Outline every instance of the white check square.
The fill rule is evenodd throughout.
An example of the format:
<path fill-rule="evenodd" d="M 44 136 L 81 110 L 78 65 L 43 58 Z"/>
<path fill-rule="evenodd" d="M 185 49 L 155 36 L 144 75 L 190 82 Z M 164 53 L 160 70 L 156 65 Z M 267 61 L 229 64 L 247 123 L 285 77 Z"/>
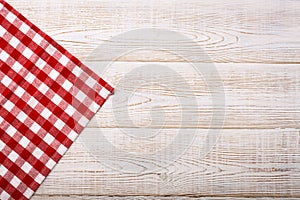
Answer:
<path fill-rule="evenodd" d="M 1 80 L 1 83 L 7 87 L 12 83 L 12 79 L 7 76 L 3 76 L 5 77 Z"/>
<path fill-rule="evenodd" d="M 72 71 L 72 73 L 76 76 L 81 76 L 79 75 L 83 72 L 82 69 L 81 69 L 77 66 L 76 65 Z"/>
<path fill-rule="evenodd" d="M 47 133 L 47 135 L 42 139 L 49 145 L 56 139 L 49 133 Z"/>
<path fill-rule="evenodd" d="M 15 93 L 19 98 L 23 98 L 22 97 L 25 92 L 25 90 L 21 87 L 19 85 L 15 91 Z"/>
<path fill-rule="evenodd" d="M 97 83 L 96 80 L 91 77 L 89 77 L 85 82 L 89 87 L 93 88 L 96 83 Z"/>
<path fill-rule="evenodd" d="M 20 71 L 23 67 L 20 63 L 16 61 L 13 65 L 12 68 L 16 73 L 19 73 Z"/>
<path fill-rule="evenodd" d="M 11 112 L 15 105 L 9 100 L 7 100 L 5 104 L 2 106 L 9 112 Z"/>
<path fill-rule="evenodd" d="M 19 155 L 14 151 L 12 151 L 8 156 L 9 159 L 13 162 L 14 162 L 18 159 Z"/>
<path fill-rule="evenodd" d="M 53 56 L 53 55 L 55 52 L 56 50 L 57 52 L 56 48 L 54 48 L 51 44 L 46 48 L 46 52 L 51 56 Z"/>
<path fill-rule="evenodd" d="M 11 125 L 7 128 L 6 132 L 9 136 L 13 137 L 17 131 L 18 130 L 14 129 L 16 128 Z"/>
<path fill-rule="evenodd" d="M 5 18 L 11 23 L 13 23 L 17 17 L 12 13 L 10 11 Z"/>
<path fill-rule="evenodd" d="M 82 116 L 78 122 L 81 126 L 85 127 L 89 121 L 85 116 Z"/>
<path fill-rule="evenodd" d="M 32 84 L 36 78 L 37 77 L 30 72 L 28 72 L 28 73 L 25 78 L 25 79 L 28 83 Z"/>
<path fill-rule="evenodd" d="M 66 80 L 65 80 L 62 86 L 66 91 L 70 91 L 70 90 L 73 85 L 70 81 Z"/>
<path fill-rule="evenodd" d="M 46 84 L 42 82 L 38 89 L 41 93 L 45 95 L 49 90 L 49 88 Z"/>
<path fill-rule="evenodd" d="M 32 107 L 32 108 L 36 108 L 35 107 L 39 102 L 33 97 L 31 97 L 28 102 L 28 105 Z"/>
<path fill-rule="evenodd" d="M 80 90 L 79 90 L 76 95 L 77 96 L 75 96 L 77 100 L 78 98 L 78 101 L 83 102 L 87 96 L 87 95 Z"/>
<path fill-rule="evenodd" d="M 33 195 L 34 191 L 29 188 L 28 187 L 24 193 L 24 196 L 27 198 L 29 198 Z"/>
<path fill-rule="evenodd" d="M 41 58 L 39 58 L 35 64 L 36 64 L 36 65 L 39 69 L 43 69 L 46 65 L 47 63 Z"/>
<path fill-rule="evenodd" d="M 14 186 L 16 189 L 18 187 L 21 182 L 21 180 L 15 176 L 14 176 L 10 182 L 10 184 Z"/>
<path fill-rule="evenodd" d="M 17 119 L 21 122 L 24 123 L 24 122 L 27 118 L 28 117 L 23 111 L 19 111 L 21 112 L 17 115 Z"/>
<path fill-rule="evenodd" d="M 91 106 L 90 104 L 89 110 L 91 110 L 91 111 L 96 113 L 97 111 L 100 107 L 100 105 L 94 102 L 91 102 Z"/>
<path fill-rule="evenodd" d="M 23 148 L 26 148 L 30 142 L 24 135 L 21 140 L 20 139 L 19 143 Z"/>
<path fill-rule="evenodd" d="M 35 34 L 34 38 L 33 36 L 33 41 L 37 44 L 39 45 L 43 40 L 43 39 L 39 34 Z"/>
<path fill-rule="evenodd" d="M 54 125 L 57 129 L 61 131 L 65 124 L 62 120 L 58 119 L 57 120 Z"/>
<path fill-rule="evenodd" d="M 72 141 L 74 141 L 78 135 L 75 131 L 71 130 L 69 134 L 68 133 L 68 138 Z"/>
<path fill-rule="evenodd" d="M 65 55 L 61 55 L 63 56 L 59 59 L 59 62 L 64 66 L 66 66 L 69 61 L 70 61 L 69 58 L 68 59 Z"/>
<path fill-rule="evenodd" d="M 0 195 L 0 199 L 5 199 L 3 200 L 10 199 L 10 195 L 5 191 L 2 191 Z"/>
<path fill-rule="evenodd" d="M 6 62 L 9 57 L 10 57 L 9 54 L 8 54 L 4 51 L 2 50 L 0 54 L 0 60 L 3 60 L 1 61 Z"/>
<path fill-rule="evenodd" d="M 33 179 L 38 183 L 41 184 L 42 182 L 45 178 L 43 175 L 39 174 Z"/>
<path fill-rule="evenodd" d="M 6 32 L 7 32 L 6 29 L 4 29 L 0 24 L 0 37 L 3 37 Z"/>
<path fill-rule="evenodd" d="M 110 93 L 105 87 L 103 87 L 100 92 L 100 96 L 104 98 L 105 100 L 107 98 Z"/>
<path fill-rule="evenodd" d="M 37 134 L 40 129 L 41 129 L 41 126 L 35 122 L 31 125 L 30 129 L 31 131 Z"/>
<path fill-rule="evenodd" d="M 15 48 L 20 44 L 20 42 L 17 38 L 13 36 L 9 42 L 10 45 Z"/>
<path fill-rule="evenodd" d="M 19 30 L 23 32 L 25 34 L 29 31 L 30 27 L 26 24 L 24 23 L 20 26 Z"/>
<path fill-rule="evenodd" d="M 59 73 L 54 69 L 50 71 L 52 72 L 49 73 L 50 78 L 54 80 L 56 80 L 56 79 L 59 75 Z"/>
<path fill-rule="evenodd" d="M 55 166 L 56 162 L 50 158 L 45 165 L 48 169 L 51 169 Z"/>
<path fill-rule="evenodd" d="M 22 165 L 21 169 L 26 173 L 27 173 L 33 168 L 29 163 L 25 161 L 26 162 Z"/>
<path fill-rule="evenodd" d="M 52 99 L 52 102 L 56 104 L 57 105 L 59 105 L 63 99 L 57 94 L 56 94 L 52 97 L 51 101 Z"/>
<path fill-rule="evenodd" d="M 37 146 L 34 151 L 32 153 L 37 159 L 41 159 L 39 158 L 43 155 L 43 151 L 41 150 L 40 150 Z"/>
<path fill-rule="evenodd" d="M 41 113 L 42 116 L 46 119 L 48 119 L 51 115 L 52 113 L 49 109 L 45 108 L 44 109 Z"/>
<path fill-rule="evenodd" d="M 63 155 L 67 150 L 67 149 L 62 143 L 57 150 L 57 152 L 61 155 Z"/>
<path fill-rule="evenodd" d="M 0 151 L 2 151 L 2 149 L 6 146 L 2 141 L 1 139 L 0 142 Z"/>
<path fill-rule="evenodd" d="M 2 165 L 0 165 L 0 176 L 4 177 L 3 176 L 8 172 L 8 169 Z"/>
<path fill-rule="evenodd" d="M 72 116 L 75 112 L 75 108 L 73 106 L 69 105 L 68 105 L 66 109 L 64 111 L 70 116 Z"/>
<path fill-rule="evenodd" d="M 34 54 L 32 50 L 27 47 L 26 47 L 24 51 L 23 50 L 23 55 L 28 59 Z"/>

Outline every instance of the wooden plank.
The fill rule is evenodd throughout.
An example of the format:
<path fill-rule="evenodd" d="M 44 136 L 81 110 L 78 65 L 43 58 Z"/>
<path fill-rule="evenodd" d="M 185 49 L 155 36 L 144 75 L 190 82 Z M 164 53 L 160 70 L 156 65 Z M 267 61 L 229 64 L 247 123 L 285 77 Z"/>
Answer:
<path fill-rule="evenodd" d="M 184 44 L 180 45 L 191 54 L 198 55 L 196 50 L 199 45 L 211 58 L 199 56 L 197 62 L 237 62 L 242 63 L 246 62 L 265 63 L 300 63 L 300 2 L 292 0 L 273 0 L 263 1 L 257 0 L 251 1 L 245 0 L 221 1 L 223 0 L 203 1 L 194 0 L 187 2 L 182 0 L 170 1 L 150 1 L 146 2 L 136 1 L 116 1 L 106 0 L 85 2 L 69 0 L 59 1 L 45 0 L 23 1 L 9 0 L 10 3 L 31 20 L 61 43 L 65 47 L 81 59 L 85 59 L 94 48 L 106 41 L 111 41 L 111 37 L 130 30 L 153 27 L 168 29 L 181 33 L 189 38 L 194 39 L 197 43 Z M 184 61 L 182 58 L 164 51 L 138 51 L 119 58 L 120 61 Z M 113 50 L 131 48 L 147 44 L 147 40 L 138 41 L 133 38 L 133 40 L 119 41 Z M 94 58 L 96 60 L 110 60 L 110 49 Z M 177 42 L 171 41 L 171 45 Z"/>
<path fill-rule="evenodd" d="M 130 196 L 126 197 L 110 196 L 82 196 L 77 196 L 73 195 L 69 196 L 44 196 L 37 195 L 33 196 L 32 200 L 72 200 L 76 199 L 93 200 L 175 200 L 225 200 L 274 200 L 274 198 L 246 198 L 226 197 L 182 197 L 176 196 L 168 197 L 140 196 Z M 299 198 L 279 198 L 282 200 L 299 200 Z"/>
<path fill-rule="evenodd" d="M 83 143 L 83 138 L 90 133 L 95 133 L 95 141 L 101 133 L 116 147 L 130 153 L 139 153 L 144 156 L 145 149 L 150 151 L 151 147 L 157 150 L 173 139 L 176 133 L 173 129 L 164 129 L 162 133 L 152 139 L 136 140 L 125 135 L 133 129 L 120 130 L 116 129 L 95 129 L 87 128 L 66 154 L 37 191 L 36 195 L 55 195 L 118 196 L 134 195 L 151 196 L 163 196 L 167 195 L 182 196 L 186 195 L 197 196 L 260 197 L 300 197 L 300 137 L 298 129 L 281 129 L 259 130 L 232 129 L 222 130 L 219 140 L 209 154 L 203 158 L 199 157 L 201 149 L 199 144 L 203 143 L 207 130 L 199 129 L 195 137 L 194 141 L 180 158 L 169 165 L 151 172 L 146 172 L 149 162 L 155 162 L 147 158 L 132 160 L 131 156 L 119 163 L 135 165 L 146 171 L 144 172 L 132 173 L 124 172 L 121 168 L 115 169 L 119 166 L 110 166 L 106 163 L 100 162 L 91 154 L 87 143 Z M 117 152 L 111 152 L 111 160 L 118 161 L 119 156 Z M 105 141 L 99 141 L 99 153 L 104 151 Z M 177 155 L 178 151 L 174 150 L 172 153 Z M 183 141 L 181 145 L 189 146 Z"/>
<path fill-rule="evenodd" d="M 110 97 L 108 101 L 88 126 L 90 127 L 105 127 L 111 128 L 115 127 L 166 128 L 208 128 L 210 127 L 214 109 L 211 92 L 207 84 L 208 79 L 213 81 L 217 80 L 217 76 L 211 74 L 209 78 L 204 77 L 193 68 L 190 64 L 184 63 L 156 63 L 130 62 L 114 62 L 108 67 L 104 69 L 105 63 L 99 62 L 86 62 L 94 71 L 102 76 L 116 87 L 115 94 Z M 225 113 L 224 128 L 299 128 L 300 112 L 300 65 L 246 64 L 214 64 L 224 85 L 225 102 Z M 163 68 L 158 73 L 154 72 L 158 65 Z M 200 63 L 201 67 L 208 65 Z M 178 79 L 176 73 L 182 77 Z M 166 73 L 164 68 L 169 69 Z"/>

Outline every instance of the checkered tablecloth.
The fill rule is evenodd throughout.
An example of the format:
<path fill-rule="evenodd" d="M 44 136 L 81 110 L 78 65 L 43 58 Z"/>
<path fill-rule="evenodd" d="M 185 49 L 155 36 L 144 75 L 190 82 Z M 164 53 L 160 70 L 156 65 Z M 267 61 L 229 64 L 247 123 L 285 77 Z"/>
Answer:
<path fill-rule="evenodd" d="M 113 88 L 47 35 L 29 21 L 4 1 L 0 0 L 0 119 L 0 199 L 29 199 L 52 169 L 111 93 Z"/>

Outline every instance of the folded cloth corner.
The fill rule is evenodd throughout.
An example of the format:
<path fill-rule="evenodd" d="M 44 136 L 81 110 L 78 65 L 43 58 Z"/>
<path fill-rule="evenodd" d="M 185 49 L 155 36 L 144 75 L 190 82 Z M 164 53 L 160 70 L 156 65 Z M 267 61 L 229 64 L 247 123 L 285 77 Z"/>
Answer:
<path fill-rule="evenodd" d="M 0 199 L 29 199 L 84 128 L 113 91 L 111 86 L 46 34 L 28 20 L 5 1 L 0 0 L 0 128 Z"/>

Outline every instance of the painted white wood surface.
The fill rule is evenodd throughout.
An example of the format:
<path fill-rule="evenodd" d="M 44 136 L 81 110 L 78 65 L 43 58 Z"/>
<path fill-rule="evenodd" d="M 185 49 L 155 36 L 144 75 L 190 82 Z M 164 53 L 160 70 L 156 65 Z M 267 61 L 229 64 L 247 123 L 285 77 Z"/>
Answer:
<path fill-rule="evenodd" d="M 194 67 L 187 63 L 170 62 L 166 63 L 158 62 L 115 62 L 107 67 L 98 67 L 105 65 L 101 62 L 86 62 L 91 69 L 100 74 L 107 80 L 115 85 L 116 89 L 115 95 L 111 96 L 105 106 L 88 125 L 90 127 L 102 127 L 106 128 L 123 127 L 129 128 L 132 123 L 137 127 L 166 128 L 209 128 L 211 119 L 213 112 L 213 107 L 211 94 L 206 82 L 205 77 L 201 77 L 196 71 Z M 216 63 L 215 66 L 223 83 L 226 107 L 225 113 L 224 128 L 257 128 L 261 129 L 270 128 L 299 128 L 300 112 L 300 99 L 298 98 L 300 93 L 300 64 L 280 64 Z M 168 68 L 181 75 L 182 79 L 178 80 L 173 79 L 172 74 L 163 74 L 154 80 L 148 78 L 148 72 L 157 65 Z M 157 115 L 151 115 L 151 111 L 156 112 L 165 112 L 165 120 L 155 119 Z M 116 117 L 128 110 L 129 118 L 125 118 L 120 121 L 116 121 Z M 145 65 L 149 71 L 143 73 L 132 71 Z M 136 85 L 137 80 L 144 82 L 151 81 L 152 86 L 145 84 Z M 124 93 L 129 93 L 127 103 L 122 103 Z M 189 117 L 182 119 L 181 112 L 184 110 Z M 181 87 L 181 85 L 189 85 L 190 91 L 184 91 L 185 87 Z M 160 82 L 168 82 L 167 87 L 160 86 Z M 211 75 L 210 80 L 217 80 L 217 76 Z M 189 100 L 193 98 L 198 103 L 196 104 Z M 126 84 L 122 83 L 126 77 Z M 202 63 L 202 67 L 208 64 Z M 153 120 L 157 123 L 150 123 Z M 130 72 L 130 76 L 126 75 Z"/>
<path fill-rule="evenodd" d="M 300 169 L 300 159 L 299 131 L 294 129 L 276 129 L 268 130 L 246 129 L 223 129 L 217 144 L 205 158 L 201 158 L 200 154 L 202 149 L 200 147 L 207 133 L 207 129 L 198 129 L 195 139 L 188 150 L 175 162 L 158 170 L 146 172 L 149 163 L 156 164 L 153 160 L 139 159 L 134 160 L 129 157 L 123 161 L 140 168 L 142 172 L 136 173 L 127 173 L 122 171 L 122 163 L 118 166 L 105 166 L 92 155 L 83 140 L 79 138 L 49 176 L 36 194 L 61 195 L 79 195 L 83 194 L 92 196 L 99 195 L 117 196 L 130 195 L 169 195 L 182 196 L 186 195 L 197 196 L 274 196 L 281 197 L 290 196 L 299 197 Z M 101 130 L 108 140 L 120 149 L 133 153 L 142 153 L 146 151 L 150 152 L 153 147 L 157 149 L 166 143 L 164 139 L 141 141 L 128 139 L 121 130 L 115 128 Z M 176 129 L 163 129 L 163 135 L 170 140 L 176 136 Z M 98 128 L 87 128 L 80 137 L 85 137 L 90 131 L 97 131 L 93 134 L 101 134 Z M 112 153 L 111 160 L 118 160 L 120 155 Z M 104 142 L 99 144 L 100 148 Z M 187 128 L 187 132 L 192 130 Z M 182 143 L 181 145 L 190 145 Z"/>
<path fill-rule="evenodd" d="M 163 197 L 143 196 L 138 196 L 118 197 L 114 196 L 108 197 L 110 196 L 104 197 L 99 197 L 83 196 L 79 196 L 71 195 L 67 197 L 63 196 L 59 197 L 60 200 L 79 200 L 77 199 L 93 200 L 97 199 L 98 200 L 159 200 L 208 200 L 229 200 L 227 199 L 234 200 L 274 200 L 274 198 L 246 198 L 226 197 L 178 197 Z M 44 199 L 49 200 L 55 200 L 58 198 L 57 197 L 41 196 L 36 195 L 32 198 L 33 200 L 37 199 L 44 200 Z M 299 198 L 285 198 L 285 200 L 296 200 Z"/>
<path fill-rule="evenodd" d="M 95 158 L 84 145 L 82 139 L 78 139 L 38 190 L 33 199 L 194 199 L 236 199 L 255 199 L 288 198 L 293 199 L 300 198 L 300 135 L 299 131 L 300 105 L 299 95 L 300 79 L 300 1 L 290 0 L 249 1 L 245 0 L 224 1 L 220 0 L 206 1 L 165 1 L 122 1 L 97 0 L 91 1 L 51 0 L 41 0 L 25 1 L 7 0 L 17 9 L 75 55 L 84 61 L 94 70 L 117 87 L 116 93 L 108 101 L 84 131 L 82 137 L 90 132 L 101 131 L 112 144 L 133 153 L 155 150 L 161 148 L 173 139 L 180 128 L 190 131 L 197 130 L 195 141 L 185 153 L 174 163 L 152 173 L 128 173 L 104 165 Z M 218 70 L 224 85 L 226 108 L 224 126 L 217 144 L 206 157 L 199 159 L 199 147 L 209 126 L 209 118 L 212 112 L 210 95 L 204 82 L 183 59 L 164 51 L 137 51 L 121 57 L 103 73 L 101 66 L 109 58 L 110 53 L 89 57 L 94 48 L 106 41 L 110 41 L 112 37 L 124 32 L 136 29 L 154 27 L 177 31 L 198 42 L 202 49 L 209 55 L 210 59 L 199 58 L 197 62 L 202 63 L 213 62 Z M 131 91 L 133 86 L 121 87 L 120 81 L 124 75 L 135 68 L 146 64 L 164 65 L 181 74 L 191 88 L 191 93 L 185 93 L 179 88 L 171 92 L 164 88 L 140 88 L 128 102 L 128 106 L 113 109 L 115 100 L 119 98 L 122 91 Z M 133 140 L 127 137 L 122 130 L 138 130 L 145 127 L 162 132 L 159 137 L 148 140 Z M 199 106 L 190 105 L 188 100 L 181 106 L 171 93 L 173 92 L 187 98 L 195 97 Z M 161 123 L 151 124 L 151 110 L 155 113 L 164 110 L 167 117 Z M 151 160 L 129 160 L 126 161 L 146 169 Z M 128 108 L 129 116 L 120 123 L 115 120 L 115 116 L 124 111 Z M 136 40 L 120 42 L 116 48 L 134 47 Z M 181 110 L 188 110 L 189 120 L 181 120 L 180 115 Z M 195 46 L 184 46 L 193 56 Z M 136 73 L 129 81 L 143 78 Z M 195 112 L 200 115 L 198 119 L 193 118 Z M 134 124 L 128 127 L 130 120 Z M 137 41 L 141 43 L 148 41 Z"/>
<path fill-rule="evenodd" d="M 134 29 L 154 27 L 164 28 L 178 31 L 197 41 L 206 51 L 214 62 L 295 63 L 299 63 L 300 57 L 299 38 L 300 14 L 300 2 L 293 0 L 274 0 L 260 1 L 236 0 L 226 1 L 220 0 L 206 1 L 192 0 L 160 1 L 156 0 L 146 1 L 131 0 L 127 1 L 95 0 L 78 0 L 74 1 L 68 0 L 59 1 L 47 0 L 20 1 L 8 0 L 10 2 L 36 24 L 48 33 L 81 59 L 85 58 L 99 44 L 117 34 Z M 177 57 L 164 55 L 160 52 L 152 53 L 141 52 L 136 55 L 128 55 L 122 61 L 180 61 Z M 119 48 L 135 44 L 131 41 L 125 41 L 124 44 L 120 43 Z M 101 57 L 94 58 L 98 60 L 106 60 L 105 54 Z M 192 46 L 189 52 L 193 53 Z M 200 63 L 208 60 L 199 60 Z"/>

